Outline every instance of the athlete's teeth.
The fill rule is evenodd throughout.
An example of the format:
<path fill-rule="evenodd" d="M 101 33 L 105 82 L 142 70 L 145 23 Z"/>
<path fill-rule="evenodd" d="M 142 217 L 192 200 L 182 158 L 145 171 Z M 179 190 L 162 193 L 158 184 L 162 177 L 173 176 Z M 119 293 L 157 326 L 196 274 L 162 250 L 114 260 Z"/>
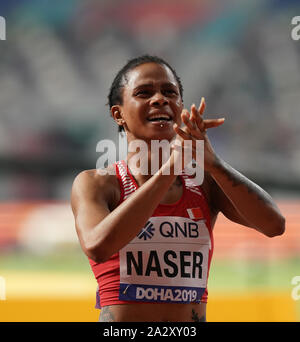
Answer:
<path fill-rule="evenodd" d="M 147 119 L 150 121 L 167 121 L 171 120 L 171 118 L 166 116 L 167 117 L 151 117 Z"/>

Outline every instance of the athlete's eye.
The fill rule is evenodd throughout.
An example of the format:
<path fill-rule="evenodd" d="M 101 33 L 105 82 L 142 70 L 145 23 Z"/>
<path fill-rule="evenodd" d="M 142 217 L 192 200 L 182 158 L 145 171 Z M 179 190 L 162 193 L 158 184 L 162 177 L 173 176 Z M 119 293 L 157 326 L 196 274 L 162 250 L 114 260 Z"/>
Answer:
<path fill-rule="evenodd" d="M 169 89 L 165 90 L 165 93 L 168 95 L 178 95 L 177 91 L 176 91 L 172 89 Z"/>
<path fill-rule="evenodd" d="M 152 95 L 150 94 L 152 93 L 148 90 L 140 90 L 136 92 L 135 95 L 135 96 L 144 97 Z"/>

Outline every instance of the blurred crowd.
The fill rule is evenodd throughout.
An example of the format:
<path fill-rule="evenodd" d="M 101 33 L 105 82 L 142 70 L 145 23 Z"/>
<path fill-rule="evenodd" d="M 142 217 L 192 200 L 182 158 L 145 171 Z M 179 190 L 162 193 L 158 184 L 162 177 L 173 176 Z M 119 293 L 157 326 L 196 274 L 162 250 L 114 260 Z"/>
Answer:
<path fill-rule="evenodd" d="M 99 155 L 96 151 L 97 142 L 103 139 L 118 140 L 117 128 L 110 116 L 107 104 L 107 97 L 110 85 L 117 71 L 132 57 L 146 53 L 163 57 L 175 68 L 183 83 L 184 89 L 184 102 L 187 107 L 205 97 L 207 104 L 206 115 L 210 117 L 226 117 L 225 125 L 209 132 L 214 148 L 225 160 L 257 182 L 275 191 L 300 191 L 300 118 L 299 107 L 300 85 L 300 41 L 291 40 L 291 18 L 300 14 L 300 1 L 282 0 L 229 0 L 225 1 L 209 0 L 84 0 L 45 0 L 1 1 L 0 15 L 6 18 L 7 28 L 7 40 L 0 43 L 0 200 L 5 201 L 38 199 L 65 200 L 69 198 L 71 184 L 76 174 L 83 169 L 95 168 Z"/>

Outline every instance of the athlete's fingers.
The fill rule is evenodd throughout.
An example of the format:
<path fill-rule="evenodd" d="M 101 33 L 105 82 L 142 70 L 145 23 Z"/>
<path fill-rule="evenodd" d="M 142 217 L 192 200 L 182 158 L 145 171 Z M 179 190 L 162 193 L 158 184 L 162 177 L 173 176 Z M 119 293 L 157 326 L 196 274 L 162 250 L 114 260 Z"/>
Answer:
<path fill-rule="evenodd" d="M 196 104 L 192 104 L 191 109 L 191 117 L 193 118 L 194 116 L 194 119 L 197 115 L 197 109 L 195 105 Z"/>
<path fill-rule="evenodd" d="M 225 118 L 221 118 L 217 119 L 207 119 L 203 120 L 204 128 L 206 129 L 210 128 L 217 127 L 223 124 L 225 120 Z"/>
<path fill-rule="evenodd" d="M 183 109 L 181 113 L 181 118 L 182 122 L 186 121 L 190 119 L 190 115 L 188 111 L 186 110 L 188 109 Z"/>
<path fill-rule="evenodd" d="M 189 113 L 187 109 L 183 109 L 181 116 L 182 121 L 185 126 L 182 130 L 177 132 L 183 139 L 196 138 L 194 139 L 204 138 L 200 133 L 205 133 L 207 129 L 217 127 L 223 124 L 226 118 L 212 119 L 203 119 L 203 117 L 196 108 L 194 104 L 191 107 L 191 112 Z M 200 107 L 204 110 L 203 105 L 204 103 L 205 105 L 204 98 L 202 98 Z"/>
<path fill-rule="evenodd" d="M 197 127 L 196 123 L 194 119 L 194 114 L 192 112 L 192 106 L 191 109 L 191 114 L 186 110 L 184 110 L 181 116 L 182 118 L 183 123 L 188 127 L 190 131 L 194 131 L 198 128 Z"/>
<path fill-rule="evenodd" d="M 206 105 L 204 96 L 203 98 L 202 96 L 198 110 L 199 114 L 202 116 L 204 112 Z"/>
<path fill-rule="evenodd" d="M 194 131 L 196 128 L 192 121 L 192 120 L 187 119 L 187 118 L 185 115 L 183 118 L 183 122 L 190 131 Z"/>
<path fill-rule="evenodd" d="M 173 129 L 174 127 L 174 131 L 177 133 L 177 136 L 173 145 L 172 146 L 175 150 L 180 151 L 193 151 L 193 150 L 195 147 L 196 141 L 193 137 L 189 132 L 189 129 L 186 127 L 185 126 L 182 130 L 177 124 L 174 124 Z M 184 142 L 187 141 L 191 141 L 192 143 L 192 145 L 188 144 L 188 145 Z"/>
<path fill-rule="evenodd" d="M 195 104 L 194 103 L 191 107 L 191 118 L 190 118 L 192 122 L 196 129 L 197 125 L 196 122 L 196 118 L 199 114 L 198 112 Z"/>
<path fill-rule="evenodd" d="M 206 127 L 205 129 L 203 117 L 202 115 L 196 115 L 196 123 L 198 127 L 201 132 L 205 131 Z"/>
<path fill-rule="evenodd" d="M 173 126 L 174 131 L 183 139 L 185 140 L 189 139 L 193 139 L 192 138 L 190 133 L 189 135 L 188 128 L 186 128 L 186 127 L 182 129 L 175 123 Z"/>
<path fill-rule="evenodd" d="M 189 112 L 185 109 L 184 108 L 181 114 L 181 118 L 182 122 L 186 125 L 188 125 L 190 121 L 190 116 Z"/>
<path fill-rule="evenodd" d="M 187 109 L 183 109 L 181 113 L 182 122 L 184 117 L 185 118 L 189 119 L 190 117 L 190 115 Z"/>

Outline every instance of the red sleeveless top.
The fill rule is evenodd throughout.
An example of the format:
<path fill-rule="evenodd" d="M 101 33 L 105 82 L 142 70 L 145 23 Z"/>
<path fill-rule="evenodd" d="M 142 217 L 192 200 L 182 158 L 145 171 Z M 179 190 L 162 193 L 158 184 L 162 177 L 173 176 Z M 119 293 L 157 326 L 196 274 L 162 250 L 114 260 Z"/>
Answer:
<path fill-rule="evenodd" d="M 98 283 L 96 302 L 96 309 L 107 305 L 133 303 L 188 303 L 207 302 L 207 283 L 213 250 L 213 238 L 208 205 L 201 187 L 194 184 L 190 176 L 184 174 L 180 176 L 183 186 L 183 194 L 177 202 L 172 204 L 159 204 L 140 232 L 131 242 L 116 253 L 107 261 L 103 263 L 97 263 L 89 259 L 92 270 Z M 119 181 L 121 192 L 119 205 L 139 187 L 124 161 L 120 161 L 115 164 L 116 175 Z"/>

